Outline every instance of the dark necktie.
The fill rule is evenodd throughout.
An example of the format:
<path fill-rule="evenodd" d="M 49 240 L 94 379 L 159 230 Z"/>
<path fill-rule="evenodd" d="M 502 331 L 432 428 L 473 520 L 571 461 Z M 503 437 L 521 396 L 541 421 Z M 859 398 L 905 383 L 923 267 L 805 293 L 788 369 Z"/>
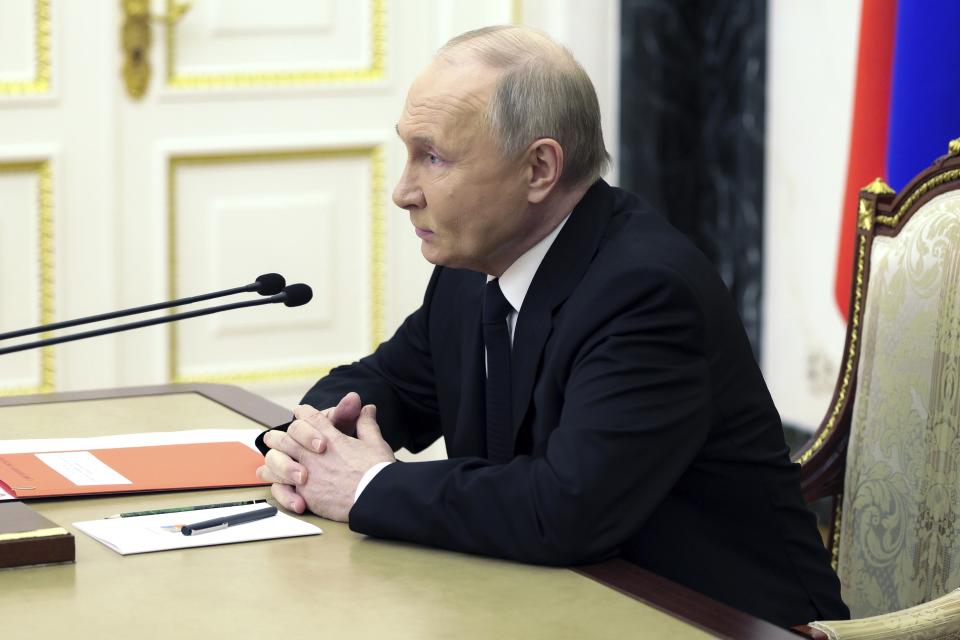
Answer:
<path fill-rule="evenodd" d="M 511 346 L 506 319 L 512 308 L 503 295 L 497 278 L 486 284 L 483 299 L 483 333 L 487 359 L 486 398 L 487 458 L 498 464 L 508 462 L 513 456 L 513 445 L 511 399 Z"/>

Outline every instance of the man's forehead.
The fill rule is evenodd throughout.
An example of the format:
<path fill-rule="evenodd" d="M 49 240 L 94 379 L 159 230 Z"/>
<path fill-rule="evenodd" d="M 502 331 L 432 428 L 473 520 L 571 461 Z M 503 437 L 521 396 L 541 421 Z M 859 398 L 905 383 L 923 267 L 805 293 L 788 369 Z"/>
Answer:
<path fill-rule="evenodd" d="M 472 117 L 484 111 L 491 95 L 497 76 L 496 72 L 484 66 L 472 64 L 456 68 L 442 61 L 430 65 L 413 82 L 408 92 L 400 122 L 399 129 L 403 129 L 405 124 L 415 125 L 420 123 L 441 125 L 457 121 L 465 117 Z"/>

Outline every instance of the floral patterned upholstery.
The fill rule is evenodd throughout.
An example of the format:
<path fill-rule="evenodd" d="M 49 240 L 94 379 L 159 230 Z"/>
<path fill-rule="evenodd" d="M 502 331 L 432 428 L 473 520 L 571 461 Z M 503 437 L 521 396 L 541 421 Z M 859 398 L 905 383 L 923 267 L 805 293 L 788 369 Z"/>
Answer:
<path fill-rule="evenodd" d="M 933 600 L 960 586 L 960 191 L 951 191 L 930 200 L 914 213 L 896 237 L 877 236 L 873 241 L 861 338 L 861 350 L 847 459 L 839 543 L 838 568 L 844 598 L 854 619 L 895 611 Z"/>

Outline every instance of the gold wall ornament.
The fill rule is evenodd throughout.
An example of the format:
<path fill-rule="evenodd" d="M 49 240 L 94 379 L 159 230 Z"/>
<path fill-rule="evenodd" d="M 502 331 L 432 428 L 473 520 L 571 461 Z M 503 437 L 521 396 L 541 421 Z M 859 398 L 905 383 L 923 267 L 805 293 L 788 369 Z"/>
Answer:
<path fill-rule="evenodd" d="M 953 156 L 960 156 L 960 138 L 952 139 L 948 144 L 948 155 Z"/>
<path fill-rule="evenodd" d="M 151 27 L 149 21 L 149 15 L 148 4 L 146 0 L 121 0 L 124 15 L 124 19 L 121 29 L 121 43 L 124 55 L 124 60 L 122 72 L 127 92 L 130 97 L 135 100 L 141 99 L 145 93 L 149 83 L 151 73 L 149 61 L 149 53 L 151 41 Z"/>
<path fill-rule="evenodd" d="M 881 177 L 877 177 L 869 184 L 862 188 L 862 190 L 872 194 L 880 195 L 895 194 L 895 192 Z"/>
<path fill-rule="evenodd" d="M 167 14 L 159 16 L 151 15 L 149 11 L 149 0 L 120 0 L 124 18 L 121 28 L 121 45 L 124 55 L 124 60 L 122 72 L 128 95 L 135 100 L 140 100 L 146 93 L 152 73 L 150 63 L 150 49 L 152 42 L 152 28 L 151 21 L 159 21 L 171 29 L 191 7 L 191 2 L 169 2 Z"/>

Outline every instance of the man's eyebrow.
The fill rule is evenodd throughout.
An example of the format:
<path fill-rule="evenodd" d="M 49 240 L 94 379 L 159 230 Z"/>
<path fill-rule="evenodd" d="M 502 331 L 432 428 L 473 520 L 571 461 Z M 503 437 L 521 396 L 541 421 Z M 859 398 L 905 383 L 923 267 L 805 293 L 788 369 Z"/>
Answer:
<path fill-rule="evenodd" d="M 432 136 L 424 136 L 415 136 L 411 138 L 411 142 L 415 142 L 425 146 L 435 146 L 434 140 Z M 399 125 L 395 123 L 395 130 L 398 136 L 402 138 L 402 137 L 399 131 Z"/>

